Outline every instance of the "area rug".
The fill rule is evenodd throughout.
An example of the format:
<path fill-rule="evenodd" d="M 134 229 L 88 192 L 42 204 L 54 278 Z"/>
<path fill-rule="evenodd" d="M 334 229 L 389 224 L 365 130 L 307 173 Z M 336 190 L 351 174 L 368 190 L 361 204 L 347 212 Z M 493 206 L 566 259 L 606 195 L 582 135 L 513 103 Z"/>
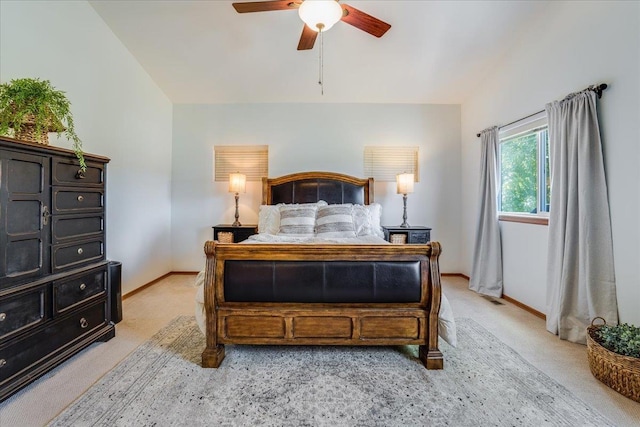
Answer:
<path fill-rule="evenodd" d="M 552 379 L 531 365 L 517 353 L 471 319 L 458 319 L 458 348 L 453 348 L 441 341 L 445 364 L 445 370 L 426 370 L 417 358 L 417 347 L 227 346 L 225 359 L 219 369 L 202 369 L 199 364 L 205 340 L 192 317 L 179 317 L 131 354 L 54 420 L 52 426 L 428 426 L 603 426 L 612 424 Z"/>

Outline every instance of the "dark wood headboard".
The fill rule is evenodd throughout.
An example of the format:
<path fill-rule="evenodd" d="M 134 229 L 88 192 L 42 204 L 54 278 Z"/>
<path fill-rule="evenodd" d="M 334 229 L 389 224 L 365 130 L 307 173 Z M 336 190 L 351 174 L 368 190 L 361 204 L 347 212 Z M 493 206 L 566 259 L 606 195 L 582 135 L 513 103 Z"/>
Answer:
<path fill-rule="evenodd" d="M 263 178 L 262 204 L 295 203 L 311 203 L 323 200 L 330 204 L 352 203 L 357 204 L 369 204 L 374 202 L 374 191 L 373 178 L 361 179 L 347 175 L 329 172 L 302 172 L 275 178 Z"/>

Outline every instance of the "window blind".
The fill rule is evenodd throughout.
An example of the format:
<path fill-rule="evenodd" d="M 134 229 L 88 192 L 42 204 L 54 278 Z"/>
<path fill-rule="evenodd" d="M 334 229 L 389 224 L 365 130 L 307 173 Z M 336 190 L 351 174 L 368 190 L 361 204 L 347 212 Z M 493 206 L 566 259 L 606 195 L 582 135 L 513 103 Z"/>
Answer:
<path fill-rule="evenodd" d="M 501 141 L 546 127 L 548 125 L 548 121 L 546 111 L 542 111 L 502 127 L 499 130 L 499 138 Z"/>
<path fill-rule="evenodd" d="M 228 181 L 230 173 L 240 172 L 246 176 L 247 181 L 259 181 L 264 177 L 268 176 L 268 145 L 238 145 L 236 146 L 214 146 L 214 177 L 215 181 Z"/>
<path fill-rule="evenodd" d="M 377 181 L 396 181 L 396 175 L 403 173 L 413 173 L 416 182 L 419 182 L 418 163 L 418 146 L 405 147 L 389 146 L 366 146 L 364 150 L 364 177 L 372 177 Z"/>

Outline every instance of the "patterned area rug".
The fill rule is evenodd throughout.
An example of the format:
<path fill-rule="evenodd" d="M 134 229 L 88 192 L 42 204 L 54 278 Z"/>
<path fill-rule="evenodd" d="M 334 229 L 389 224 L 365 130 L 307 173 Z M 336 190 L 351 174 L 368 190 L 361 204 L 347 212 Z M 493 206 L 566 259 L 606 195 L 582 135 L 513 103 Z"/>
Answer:
<path fill-rule="evenodd" d="M 349 347 L 227 346 L 226 358 L 219 369 L 202 369 L 199 364 L 205 341 L 193 317 L 179 317 L 131 354 L 52 422 L 52 426 L 149 426 L 153 425 L 280 426 L 400 426 L 415 425 L 442 426 L 603 426 L 612 424 L 559 384 L 533 366 L 471 319 L 458 319 L 458 348 L 453 348 L 441 341 L 441 346 L 445 359 L 445 370 L 428 372 L 417 358 L 417 347 Z"/>

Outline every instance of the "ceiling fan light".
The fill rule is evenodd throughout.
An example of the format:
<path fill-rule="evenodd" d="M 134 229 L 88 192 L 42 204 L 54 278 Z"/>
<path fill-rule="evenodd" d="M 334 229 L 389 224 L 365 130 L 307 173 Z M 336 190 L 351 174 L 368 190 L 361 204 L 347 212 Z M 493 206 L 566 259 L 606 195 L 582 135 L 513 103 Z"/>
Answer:
<path fill-rule="evenodd" d="M 334 0 L 304 0 L 298 10 L 300 17 L 311 30 L 318 31 L 321 29 L 326 32 L 329 29 L 342 18 L 343 14 L 342 7 Z"/>

